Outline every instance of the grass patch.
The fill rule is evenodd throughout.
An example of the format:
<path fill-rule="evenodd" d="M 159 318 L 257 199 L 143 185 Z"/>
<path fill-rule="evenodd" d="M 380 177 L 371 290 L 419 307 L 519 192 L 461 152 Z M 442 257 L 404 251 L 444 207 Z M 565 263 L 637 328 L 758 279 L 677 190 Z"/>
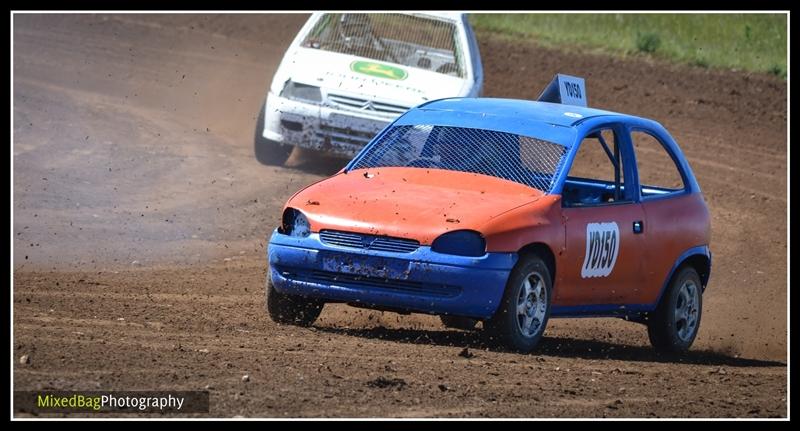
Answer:
<path fill-rule="evenodd" d="M 785 77 L 787 68 L 787 16 L 783 14 L 623 14 L 617 13 L 543 14 L 470 14 L 470 21 L 477 31 L 486 31 L 535 41 L 546 46 L 556 47 L 569 46 L 594 49 L 603 52 L 627 55 L 640 54 L 671 61 L 705 67 L 730 68 L 772 74 Z"/>
<path fill-rule="evenodd" d="M 648 53 L 654 53 L 660 45 L 660 36 L 656 33 L 646 32 L 648 33 L 637 33 L 636 40 L 636 47 L 638 51 Z"/>

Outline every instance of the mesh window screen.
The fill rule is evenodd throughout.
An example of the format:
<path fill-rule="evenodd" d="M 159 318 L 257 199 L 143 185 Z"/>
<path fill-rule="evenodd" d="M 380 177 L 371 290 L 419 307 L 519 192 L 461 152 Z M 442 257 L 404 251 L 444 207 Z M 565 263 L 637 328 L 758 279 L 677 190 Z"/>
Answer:
<path fill-rule="evenodd" d="M 461 59 L 461 55 L 456 36 L 456 28 L 453 23 L 435 19 L 400 14 L 364 13 L 336 14 L 323 14 L 301 46 L 341 53 L 428 70 L 459 77 L 465 76 Z"/>
<path fill-rule="evenodd" d="M 509 133 L 478 129 L 443 126 L 419 125 L 394 126 L 377 142 L 368 148 L 353 165 L 352 169 L 387 167 L 409 167 L 432 168 L 474 173 L 492 176 L 520 183 L 545 191 L 551 191 L 555 175 L 559 170 L 566 151 L 566 147 L 543 140 Z"/>

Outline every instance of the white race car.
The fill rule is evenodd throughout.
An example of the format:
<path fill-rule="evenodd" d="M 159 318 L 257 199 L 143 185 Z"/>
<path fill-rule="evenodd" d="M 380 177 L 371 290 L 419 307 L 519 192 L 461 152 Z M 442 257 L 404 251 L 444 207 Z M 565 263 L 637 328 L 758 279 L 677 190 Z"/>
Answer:
<path fill-rule="evenodd" d="M 314 13 L 290 45 L 275 74 L 257 123 L 255 135 L 255 153 L 259 161 L 266 164 L 284 164 L 294 146 L 319 150 L 344 157 L 352 157 L 383 128 L 405 111 L 426 101 L 449 97 L 479 97 L 483 83 L 483 72 L 476 38 L 465 14 L 451 13 Z"/>

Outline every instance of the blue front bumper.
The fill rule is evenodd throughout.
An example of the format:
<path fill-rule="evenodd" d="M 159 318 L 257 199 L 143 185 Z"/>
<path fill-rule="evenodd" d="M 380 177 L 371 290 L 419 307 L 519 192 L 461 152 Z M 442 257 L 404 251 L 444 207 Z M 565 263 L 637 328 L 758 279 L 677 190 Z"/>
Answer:
<path fill-rule="evenodd" d="M 320 298 L 331 301 L 355 303 L 368 307 L 393 309 L 436 314 L 450 314 L 485 319 L 491 317 L 497 309 L 510 273 L 517 259 L 516 253 L 488 253 L 481 257 L 467 257 L 437 253 L 425 245 L 410 253 L 386 252 L 323 244 L 316 232 L 305 238 L 292 237 L 276 231 L 271 236 L 268 252 L 271 282 L 278 292 Z"/>

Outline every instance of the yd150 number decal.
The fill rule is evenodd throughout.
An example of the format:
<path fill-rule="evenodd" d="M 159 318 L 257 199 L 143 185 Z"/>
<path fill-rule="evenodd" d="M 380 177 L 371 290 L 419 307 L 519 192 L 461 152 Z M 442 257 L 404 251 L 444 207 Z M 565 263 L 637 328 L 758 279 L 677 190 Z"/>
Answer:
<path fill-rule="evenodd" d="M 620 243 L 619 229 L 617 223 L 613 222 L 605 223 L 588 223 L 586 230 L 586 252 L 584 261 L 581 272 L 581 278 L 602 277 L 606 277 L 612 272 L 618 255 Z"/>

